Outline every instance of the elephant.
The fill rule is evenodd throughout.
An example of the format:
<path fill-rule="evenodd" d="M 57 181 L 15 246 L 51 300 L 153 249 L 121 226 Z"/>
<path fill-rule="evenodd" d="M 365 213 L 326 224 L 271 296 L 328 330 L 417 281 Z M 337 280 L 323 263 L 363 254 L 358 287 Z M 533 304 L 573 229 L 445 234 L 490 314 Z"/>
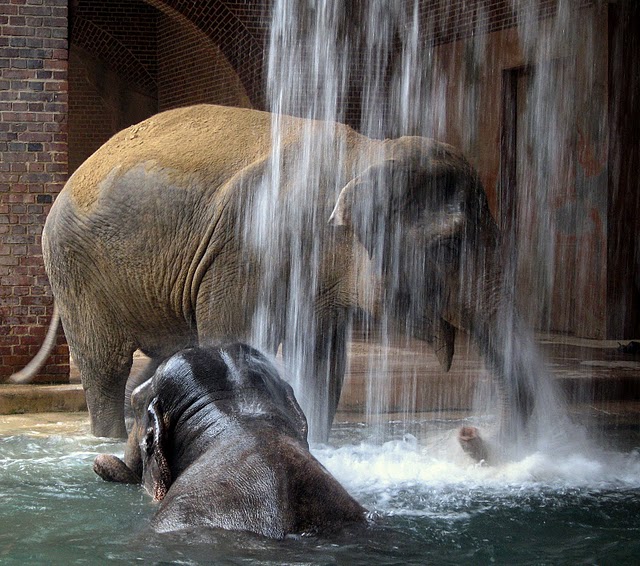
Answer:
<path fill-rule="evenodd" d="M 290 534 L 324 534 L 334 532 L 346 526 L 366 524 L 365 510 L 310 453 L 307 441 L 307 422 L 290 385 L 282 379 L 273 363 L 259 351 L 245 344 L 234 343 L 227 345 L 191 348 L 180 351 L 161 364 L 151 378 L 136 388 L 131 397 L 135 420 L 129 436 L 123 461 L 113 455 L 101 454 L 94 459 L 94 471 L 105 480 L 141 484 L 159 505 L 151 522 L 156 532 L 167 532 L 200 527 L 248 531 L 279 540 Z"/>
<path fill-rule="evenodd" d="M 353 313 L 364 313 L 373 320 L 387 320 L 398 331 L 431 343 L 444 372 L 451 366 L 457 329 L 471 336 L 498 380 L 511 425 L 525 421 L 532 408 L 534 378 L 525 358 L 506 346 L 521 328 L 509 296 L 499 233 L 478 175 L 458 149 L 433 139 L 411 136 L 382 140 L 368 138 L 345 125 L 277 115 L 281 136 L 274 136 L 274 116 L 263 111 L 200 104 L 160 113 L 115 135 L 74 172 L 52 206 L 42 236 L 44 263 L 62 324 L 85 389 L 92 431 L 97 436 L 127 437 L 124 421 L 125 391 L 135 349 L 150 355 L 149 378 L 162 361 L 184 348 L 238 339 L 275 353 L 282 344 L 285 360 L 296 359 L 296 373 L 302 377 L 295 391 L 309 422 L 311 441 L 326 441 L 340 397 L 346 366 L 346 345 Z M 266 314 L 270 322 L 259 341 L 252 336 L 258 316 Z M 300 178 L 299 169 L 303 155 L 311 162 L 312 176 Z M 280 212 L 263 218 L 254 213 L 259 202 Z M 32 369 L 17 380 L 29 379 Z"/>

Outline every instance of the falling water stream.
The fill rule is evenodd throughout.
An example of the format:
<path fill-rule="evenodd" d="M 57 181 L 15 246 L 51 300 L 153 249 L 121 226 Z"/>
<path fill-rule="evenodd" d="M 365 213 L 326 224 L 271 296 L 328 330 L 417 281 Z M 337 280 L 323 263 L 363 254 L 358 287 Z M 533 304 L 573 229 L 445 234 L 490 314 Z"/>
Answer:
<path fill-rule="evenodd" d="M 389 353 L 408 347 L 409 340 L 391 326 L 390 313 L 383 308 L 377 321 L 356 312 L 353 321 L 354 334 L 367 339 L 364 388 L 365 414 L 337 416 L 328 444 L 315 444 L 311 451 L 373 515 L 370 528 L 326 539 L 310 536 L 275 542 L 241 533 L 187 533 L 158 537 L 147 530 L 154 506 L 140 488 L 104 483 L 92 473 L 91 463 L 97 452 L 122 452 L 122 444 L 91 438 L 84 419 L 23 429 L 3 427 L 0 440 L 0 564 L 133 562 L 193 564 L 295 564 L 632 563 L 640 552 L 640 461 L 637 432 L 623 431 L 603 447 L 592 438 L 591 428 L 572 424 L 532 339 L 504 346 L 523 358 L 539 380 L 535 417 L 526 448 L 492 467 L 475 463 L 457 446 L 456 429 L 469 423 L 491 432 L 500 411 L 494 386 L 479 378 L 474 411 L 457 414 L 446 402 L 429 414 L 416 412 L 418 391 L 429 396 L 429 383 L 422 383 L 420 368 L 408 362 L 399 371 Z M 338 176 L 326 187 L 327 169 L 342 170 L 342 141 L 330 123 L 347 121 L 365 135 L 376 138 L 418 135 L 453 142 L 473 160 L 482 158 L 484 145 L 499 142 L 483 138 L 485 113 L 499 110 L 484 106 L 482 75 L 497 55 L 490 43 L 483 3 L 459 1 L 369 0 L 342 2 L 274 0 L 268 64 L 268 98 L 273 117 L 273 151 L 267 175 L 248 211 L 251 229 L 245 236 L 265 263 L 267 275 L 260 288 L 260 304 L 254 320 L 254 342 L 272 349 L 278 323 L 270 313 L 283 311 L 287 330 L 285 370 L 311 420 L 321 418 L 297 378 L 307 349 L 313 349 L 314 308 L 310 299 L 318 285 L 318 262 L 325 248 L 319 238 L 304 239 L 305 231 L 323 230 L 332 206 L 316 206 L 320 189 L 336 197 L 346 180 Z M 579 42 L 582 56 L 597 58 L 595 30 L 580 23 L 579 1 L 559 0 L 556 15 L 540 20 L 533 1 L 512 2 L 519 24 L 511 38 L 522 52 L 522 69 L 512 74 L 514 93 L 527 103 L 522 111 L 523 134 L 513 149 L 519 157 L 515 171 L 524 195 L 510 211 L 526 229 L 509 233 L 511 243 L 519 243 L 512 284 L 530 324 L 545 330 L 569 330 L 577 310 L 558 303 L 558 264 L 573 262 L 578 277 L 589 270 L 558 229 L 558 222 L 579 223 L 580 208 L 593 194 L 582 195 L 558 217 L 546 212 L 561 178 L 574 166 L 564 149 L 577 121 L 570 66 L 545 63 L 567 55 Z M 466 4 L 477 6 L 474 30 L 454 45 L 461 62 L 456 66 L 434 38 L 445 33 L 443 14 L 463 20 Z M 282 114 L 329 122 L 308 131 L 293 169 L 283 170 L 282 148 L 290 127 Z M 581 100 L 598 95 L 595 77 L 582 77 Z M 285 201 L 278 198 L 277 189 L 285 176 L 296 178 Z M 601 132 L 602 116 L 591 116 L 591 134 Z M 462 353 L 475 347 L 462 337 L 457 340 Z M 508 220 L 498 219 L 503 230 L 515 230 Z M 582 287 L 574 275 L 570 294 Z M 400 379 L 387 379 L 391 370 L 402 373 Z M 282 293 L 282 277 L 289 281 L 288 293 Z"/>
<path fill-rule="evenodd" d="M 357 2 L 305 2 L 276 0 L 273 7 L 268 64 L 268 99 L 272 116 L 272 153 L 268 173 L 247 213 L 246 236 L 262 259 L 266 275 L 261 287 L 261 305 L 255 317 L 253 342 L 268 348 L 279 324 L 287 329 L 285 340 L 286 369 L 313 430 L 327 411 L 302 378 L 318 369 L 304 365 L 317 347 L 315 297 L 321 285 L 321 264 L 334 242 L 325 229 L 333 203 L 345 183 L 371 163 L 371 151 L 355 157 L 346 151 L 344 138 L 332 123 L 345 121 L 370 138 L 381 139 L 410 135 L 441 140 L 459 146 L 471 160 L 482 157 L 483 145 L 498 141 L 481 139 L 488 98 L 483 89 L 498 90 L 484 78 L 497 54 L 486 33 L 490 14 L 483 12 L 483 3 L 361 0 Z M 505 240 L 514 249 L 506 248 L 504 293 L 512 293 L 526 323 L 520 325 L 509 312 L 495 325 L 524 330 L 506 337 L 500 347 L 506 374 L 519 365 L 526 368 L 526 380 L 536 398 L 533 446 L 539 445 L 540 434 L 557 439 L 564 408 L 560 394 L 555 391 L 526 324 L 545 330 L 577 330 L 568 319 L 572 311 L 568 297 L 583 289 L 564 273 L 579 273 L 576 245 L 561 233 L 565 223 L 577 224 L 581 211 L 569 205 L 558 214 L 550 205 L 568 183 L 566 176 L 574 165 L 566 143 L 577 124 L 573 106 L 576 93 L 565 58 L 577 49 L 588 58 L 594 58 L 594 29 L 576 25 L 580 17 L 576 2 L 559 1 L 556 16 L 540 19 L 539 2 L 515 2 L 513 8 L 519 24 L 510 40 L 522 52 L 515 76 L 519 133 L 513 149 L 519 197 L 497 205 Z M 385 300 L 374 319 L 356 311 L 351 322 L 356 331 L 375 338 L 380 347 L 371 350 L 364 395 L 368 424 L 384 427 L 394 390 L 399 387 L 406 406 L 399 408 L 409 419 L 416 405 L 416 388 L 429 386 L 415 382 L 416 367 L 408 367 L 401 381 L 385 379 L 390 370 L 389 350 L 410 342 L 409 319 L 404 329 L 394 319 L 394 303 Z M 400 272 L 407 267 L 395 258 L 408 257 L 415 264 L 424 261 L 425 250 L 395 248 L 371 258 L 371 278 L 380 277 L 385 264 Z M 293 165 L 283 154 L 292 130 L 301 127 L 282 118 L 288 114 L 320 122 L 303 126 L 302 141 Z M 475 23 L 457 43 L 441 42 L 451 24 L 469 17 L 475 15 Z M 471 295 L 482 277 L 460 264 L 459 281 L 461 292 Z M 495 395 L 478 395 L 478 413 L 500 413 Z M 584 99 L 594 87 L 596 79 L 588 74 L 580 77 Z M 284 183 L 291 188 L 283 199 L 279 191 Z M 513 437 L 521 444 L 525 434 L 514 430 Z M 373 284 L 365 291 L 374 295 L 379 289 Z M 331 375 L 316 375 L 315 380 L 329 380 Z M 481 295 L 475 310 L 482 313 Z M 592 131 L 602 127 L 597 117 Z M 388 284 L 398 286 L 398 274 Z M 542 430 L 552 421 L 554 430 Z M 576 29 L 586 29 L 584 39 Z M 515 191 L 508 185 L 500 191 Z"/>

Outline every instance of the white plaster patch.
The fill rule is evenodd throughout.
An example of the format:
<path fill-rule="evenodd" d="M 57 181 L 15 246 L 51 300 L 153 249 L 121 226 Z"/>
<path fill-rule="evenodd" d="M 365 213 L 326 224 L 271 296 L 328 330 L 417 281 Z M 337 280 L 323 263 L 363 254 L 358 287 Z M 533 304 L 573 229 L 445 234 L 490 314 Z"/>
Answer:
<path fill-rule="evenodd" d="M 238 404 L 238 409 L 242 414 L 255 415 L 268 414 L 261 402 L 257 400 L 251 400 L 241 399 Z"/>

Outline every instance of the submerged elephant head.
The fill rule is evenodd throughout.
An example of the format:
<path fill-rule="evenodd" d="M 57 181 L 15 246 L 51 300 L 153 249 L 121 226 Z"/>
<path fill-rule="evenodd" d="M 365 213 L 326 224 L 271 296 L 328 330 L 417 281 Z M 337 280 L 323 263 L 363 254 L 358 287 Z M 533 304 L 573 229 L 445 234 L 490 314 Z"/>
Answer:
<path fill-rule="evenodd" d="M 234 344 L 223 348 L 194 348 L 181 351 L 162 364 L 152 378 L 137 388 L 132 395 L 135 422 L 130 434 L 124 462 L 111 455 L 98 456 L 93 466 L 97 474 L 109 481 L 134 481 L 142 484 L 155 500 L 161 502 L 153 521 L 154 528 L 160 532 L 200 526 L 250 531 L 276 538 L 291 532 L 303 532 L 337 528 L 345 524 L 364 522 L 364 510 L 308 452 L 306 419 L 296 401 L 290 386 L 280 378 L 276 369 L 259 351 L 242 344 Z"/>
<path fill-rule="evenodd" d="M 260 352 L 246 345 L 235 344 L 219 350 L 209 351 L 190 349 L 173 356 L 159 367 L 154 377 L 133 392 L 132 401 L 135 414 L 134 436 L 139 439 L 143 486 L 158 501 L 163 499 L 175 478 L 187 467 L 200 456 L 208 440 L 239 426 L 251 428 L 265 422 L 307 446 L 307 421 L 294 396 L 292 388 L 280 378 L 276 369 Z M 241 431 L 235 443 L 240 447 L 245 441 Z"/>
<path fill-rule="evenodd" d="M 136 388 L 131 396 L 134 421 L 128 437 L 123 462 L 109 454 L 97 457 L 94 469 L 104 480 L 128 483 L 142 483 L 148 492 L 157 500 L 163 499 L 175 476 L 194 459 L 198 457 L 202 440 L 252 417 L 266 418 L 308 447 L 306 419 L 295 398 L 291 387 L 279 377 L 277 370 L 259 351 L 242 344 L 235 344 L 220 350 L 205 353 L 200 349 L 189 349 L 173 356 L 160 365 L 153 377 Z"/>

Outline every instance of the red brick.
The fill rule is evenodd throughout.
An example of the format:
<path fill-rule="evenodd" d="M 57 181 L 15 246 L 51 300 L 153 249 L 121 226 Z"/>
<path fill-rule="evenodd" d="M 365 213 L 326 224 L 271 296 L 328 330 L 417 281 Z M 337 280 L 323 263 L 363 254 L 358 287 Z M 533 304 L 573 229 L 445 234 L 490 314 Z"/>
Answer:
<path fill-rule="evenodd" d="M 67 176 L 67 139 L 65 122 L 67 111 L 67 39 L 66 0 L 36 0 L 32 2 L 0 0 L 0 65 L 4 66 L 0 83 L 0 141 L 2 181 L 0 191 L 3 200 L 0 206 L 0 292 L 4 328 L 8 328 L 16 336 L 29 333 L 23 343 L 0 342 L 0 379 L 15 370 L 15 364 L 24 365 L 38 348 L 49 324 L 51 299 L 44 270 L 39 243 L 43 224 L 53 198 L 60 190 Z M 61 357 L 52 364 L 63 375 L 68 368 L 62 347 Z"/>
<path fill-rule="evenodd" d="M 12 347 L 20 344 L 21 337 L 17 336 L 0 335 L 0 348 L 7 348 Z"/>

